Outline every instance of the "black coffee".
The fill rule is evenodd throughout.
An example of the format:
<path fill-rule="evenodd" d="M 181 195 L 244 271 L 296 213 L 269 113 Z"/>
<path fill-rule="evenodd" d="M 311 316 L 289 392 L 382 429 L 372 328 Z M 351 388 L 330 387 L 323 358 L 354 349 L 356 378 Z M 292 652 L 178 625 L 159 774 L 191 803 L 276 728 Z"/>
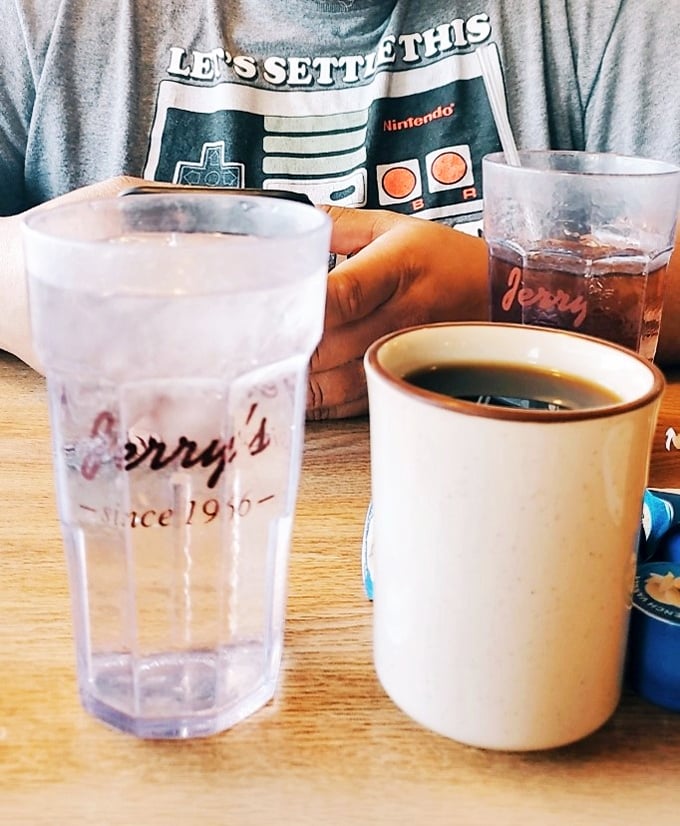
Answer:
<path fill-rule="evenodd" d="M 405 380 L 418 387 L 436 393 L 477 403 L 528 409 L 568 410 L 608 406 L 622 401 L 620 396 L 603 386 L 573 375 L 557 374 L 530 366 L 501 365 L 492 363 L 469 364 L 439 364 L 416 370 L 404 376 Z"/>

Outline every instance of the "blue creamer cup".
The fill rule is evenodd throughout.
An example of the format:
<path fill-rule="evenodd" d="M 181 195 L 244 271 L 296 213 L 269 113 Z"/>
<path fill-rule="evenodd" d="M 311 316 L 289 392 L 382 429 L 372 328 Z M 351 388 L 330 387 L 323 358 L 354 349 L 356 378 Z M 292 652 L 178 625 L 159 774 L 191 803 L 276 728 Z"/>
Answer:
<path fill-rule="evenodd" d="M 638 558 L 639 563 L 661 560 L 668 561 L 680 561 L 678 557 L 678 549 L 667 548 L 671 532 L 676 534 L 680 526 L 680 494 L 677 490 L 651 489 L 646 490 L 644 496 Z"/>
<path fill-rule="evenodd" d="M 680 711 L 680 564 L 669 562 L 652 562 L 638 566 L 635 581 L 628 648 L 627 681 L 631 688 L 648 701 L 674 711 Z"/>

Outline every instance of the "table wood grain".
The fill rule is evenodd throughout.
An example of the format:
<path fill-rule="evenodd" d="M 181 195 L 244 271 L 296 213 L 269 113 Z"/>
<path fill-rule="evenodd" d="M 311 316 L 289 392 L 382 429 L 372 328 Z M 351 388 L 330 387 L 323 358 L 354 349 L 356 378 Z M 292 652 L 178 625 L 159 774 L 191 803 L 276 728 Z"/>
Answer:
<path fill-rule="evenodd" d="M 221 735 L 188 742 L 144 742 L 109 728 L 81 710 L 76 691 L 68 589 L 60 534 L 55 509 L 44 380 L 12 357 L 0 354 L 0 641 L 2 649 L 0 708 L 0 823 L 15 826 L 49 824 L 183 824 L 401 824 L 540 825 L 675 823 L 680 823 L 680 716 L 656 707 L 626 691 L 616 715 L 599 731 L 576 745 L 544 753 L 514 754 L 477 750 L 440 737 L 411 722 L 385 695 L 375 677 L 371 655 L 371 607 L 362 590 L 360 548 L 364 515 L 369 496 L 368 428 L 366 419 L 307 425 L 303 470 L 291 560 L 287 627 L 281 680 L 275 699 L 258 713 Z M 680 487 L 680 454 L 667 430 L 680 431 L 680 373 L 670 373 L 655 439 L 649 484 L 661 487 Z"/>

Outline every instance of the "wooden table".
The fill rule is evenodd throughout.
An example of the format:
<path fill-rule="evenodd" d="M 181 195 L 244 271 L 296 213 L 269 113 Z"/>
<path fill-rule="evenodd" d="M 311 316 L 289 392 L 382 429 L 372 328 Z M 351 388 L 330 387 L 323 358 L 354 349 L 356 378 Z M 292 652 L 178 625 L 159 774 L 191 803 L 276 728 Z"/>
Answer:
<path fill-rule="evenodd" d="M 44 381 L 12 357 L 0 356 L 0 636 L 3 654 L 0 705 L 0 823 L 9 825 L 116 824 L 269 824 L 523 824 L 613 824 L 680 823 L 680 714 L 668 713 L 626 692 L 617 713 L 603 729 L 576 745 L 546 753 L 514 754 L 480 751 L 430 733 L 410 721 L 384 694 L 373 672 L 371 653 L 371 606 L 362 593 L 360 547 L 365 508 L 369 498 L 368 432 L 366 420 L 309 425 L 290 574 L 290 594 L 283 668 L 277 697 L 266 708 L 222 735 L 189 742 L 144 742 L 109 728 L 81 711 L 76 689 L 67 580 L 54 501 Z M 668 427 L 680 431 L 680 372 L 671 375 L 655 439 L 650 485 L 680 488 L 680 451 L 665 446 Z"/>

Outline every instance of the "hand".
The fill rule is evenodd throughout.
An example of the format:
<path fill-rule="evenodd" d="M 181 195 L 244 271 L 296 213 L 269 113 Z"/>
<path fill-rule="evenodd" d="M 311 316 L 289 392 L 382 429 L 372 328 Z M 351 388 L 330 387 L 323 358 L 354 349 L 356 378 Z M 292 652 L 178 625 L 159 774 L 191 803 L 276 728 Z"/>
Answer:
<path fill-rule="evenodd" d="M 385 211 L 323 206 L 333 221 L 331 251 L 352 256 L 341 263 L 329 274 L 324 336 L 311 361 L 306 417 L 313 420 L 353 416 L 365 413 L 368 405 L 363 364 L 364 351 L 375 340 L 390 331 L 429 322 L 487 319 L 487 248 L 482 240 L 438 223 Z"/>

